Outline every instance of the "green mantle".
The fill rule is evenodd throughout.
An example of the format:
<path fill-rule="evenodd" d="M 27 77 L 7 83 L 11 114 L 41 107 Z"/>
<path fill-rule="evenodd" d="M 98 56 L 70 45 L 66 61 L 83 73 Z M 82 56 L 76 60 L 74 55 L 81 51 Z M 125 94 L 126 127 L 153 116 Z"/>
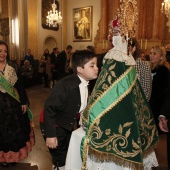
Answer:
<path fill-rule="evenodd" d="M 119 62 L 113 59 L 107 59 L 105 63 L 99 76 L 87 106 L 83 114 L 83 124 L 86 128 L 86 136 L 82 139 L 81 150 L 82 157 L 83 161 L 83 170 L 87 169 L 86 165 L 87 155 L 87 150 L 90 157 L 98 161 L 112 161 L 119 165 L 131 168 L 137 170 L 143 169 L 143 158 L 153 151 L 158 140 L 158 133 L 155 124 L 154 119 L 147 101 L 143 91 L 137 78 L 137 75 L 134 66 L 126 66 L 124 62 Z"/>

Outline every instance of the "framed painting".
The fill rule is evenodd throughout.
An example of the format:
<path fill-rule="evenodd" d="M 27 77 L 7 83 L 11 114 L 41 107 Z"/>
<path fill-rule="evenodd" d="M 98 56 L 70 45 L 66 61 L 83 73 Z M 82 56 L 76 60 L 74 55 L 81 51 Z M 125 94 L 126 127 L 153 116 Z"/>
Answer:
<path fill-rule="evenodd" d="M 74 42 L 79 41 L 91 41 L 92 39 L 92 6 L 88 6 L 90 7 L 77 8 L 73 9 L 73 40 Z"/>
<path fill-rule="evenodd" d="M 59 29 L 59 25 L 56 26 L 58 27 L 53 27 L 51 26 L 50 28 L 49 25 L 46 24 L 46 16 L 48 15 L 48 11 L 52 10 L 52 6 L 53 0 L 42 0 L 42 28 L 56 31 Z M 56 6 L 57 4 L 57 9 L 59 12 L 59 2 L 56 0 L 55 1 Z"/>

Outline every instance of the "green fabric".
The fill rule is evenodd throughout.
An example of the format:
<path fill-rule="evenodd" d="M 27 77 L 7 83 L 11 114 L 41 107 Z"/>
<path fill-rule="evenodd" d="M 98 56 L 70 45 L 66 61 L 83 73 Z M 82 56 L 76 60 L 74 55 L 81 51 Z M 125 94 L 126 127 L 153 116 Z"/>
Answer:
<path fill-rule="evenodd" d="M 1 73 L 0 75 L 0 87 L 2 87 L 8 94 L 14 98 L 19 102 L 20 102 L 19 96 L 15 89 L 13 87 L 6 79 Z M 30 108 L 27 107 L 27 112 L 29 120 L 32 120 L 33 119 L 33 115 L 30 109 Z"/>
<path fill-rule="evenodd" d="M 114 60 L 108 59 L 105 63 L 99 76 L 87 106 L 83 114 L 83 124 L 86 128 L 86 135 L 83 139 L 81 145 L 81 152 L 83 160 L 83 165 L 85 168 L 86 160 L 86 148 L 88 148 L 89 155 L 93 156 L 100 161 L 107 160 L 105 161 L 113 160 L 117 159 L 117 163 L 121 165 L 125 162 L 127 166 L 142 166 L 143 159 L 143 155 L 151 150 L 158 141 L 158 135 L 154 120 L 150 109 L 148 103 L 137 78 L 135 68 L 131 66 L 126 66 L 124 62 L 119 62 Z"/>
<path fill-rule="evenodd" d="M 0 76 L 0 86 L 9 94 L 18 101 L 20 102 L 18 93 L 16 93 L 15 89 L 13 87 L 6 79 L 1 73 Z"/>
<path fill-rule="evenodd" d="M 27 112 L 29 120 L 33 120 L 33 116 L 32 112 L 28 106 L 27 108 Z"/>

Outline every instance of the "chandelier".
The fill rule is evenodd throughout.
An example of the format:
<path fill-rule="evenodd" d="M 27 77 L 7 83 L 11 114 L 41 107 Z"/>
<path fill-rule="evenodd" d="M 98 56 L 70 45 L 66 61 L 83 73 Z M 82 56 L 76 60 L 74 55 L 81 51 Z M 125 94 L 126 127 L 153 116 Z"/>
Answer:
<path fill-rule="evenodd" d="M 169 16 L 170 12 L 170 1 L 168 0 L 164 0 L 164 2 L 162 2 L 161 13 L 165 13 L 167 17 Z"/>
<path fill-rule="evenodd" d="M 48 15 L 46 17 L 46 26 L 47 24 L 50 28 L 50 26 L 55 27 L 59 26 L 57 25 L 60 24 L 62 23 L 62 19 L 61 12 L 57 12 L 59 11 L 55 9 L 57 9 L 57 4 L 56 6 L 55 0 L 54 0 L 52 6 L 52 10 L 48 11 Z"/>

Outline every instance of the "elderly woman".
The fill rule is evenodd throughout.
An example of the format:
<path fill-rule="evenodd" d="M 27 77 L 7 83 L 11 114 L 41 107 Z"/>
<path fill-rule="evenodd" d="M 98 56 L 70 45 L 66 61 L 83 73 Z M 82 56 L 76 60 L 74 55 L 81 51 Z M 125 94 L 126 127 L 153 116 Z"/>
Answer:
<path fill-rule="evenodd" d="M 26 61 L 25 59 L 24 64 L 22 67 L 21 72 L 23 79 L 25 87 L 29 87 L 31 83 L 33 75 L 33 71 L 34 73 L 32 65 L 30 65 L 30 63 L 27 59 Z"/>

